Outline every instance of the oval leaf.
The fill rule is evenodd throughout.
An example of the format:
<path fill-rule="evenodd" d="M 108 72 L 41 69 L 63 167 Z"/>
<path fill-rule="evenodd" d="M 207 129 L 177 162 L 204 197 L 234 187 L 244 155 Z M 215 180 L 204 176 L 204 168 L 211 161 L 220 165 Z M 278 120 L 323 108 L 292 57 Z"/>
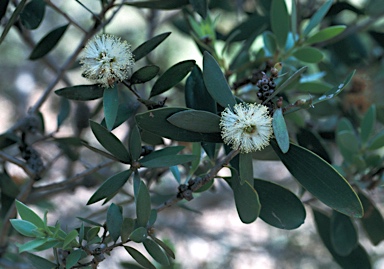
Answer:
<path fill-rule="evenodd" d="M 167 256 L 164 252 L 159 246 L 158 244 L 157 244 L 152 240 L 148 238 L 143 242 L 145 248 L 152 257 L 158 262 L 162 265 L 167 266 L 170 264 L 169 260 Z"/>
<path fill-rule="evenodd" d="M 118 94 L 118 90 L 116 84 L 111 88 L 107 88 L 104 90 L 103 99 L 103 106 L 105 118 L 106 128 L 110 131 L 113 129 L 117 114 L 119 105 Z"/>
<path fill-rule="evenodd" d="M 30 222 L 37 226 L 39 228 L 44 228 L 45 226 L 44 221 L 31 209 L 21 202 L 17 200 L 16 199 L 15 203 L 17 211 L 21 218 L 22 219 L 26 221 Z"/>
<path fill-rule="evenodd" d="M 77 249 L 73 251 L 66 257 L 66 269 L 70 269 L 74 267 L 81 258 L 83 251 L 81 249 Z"/>
<path fill-rule="evenodd" d="M 126 182 L 129 178 L 132 172 L 131 170 L 126 170 L 112 176 L 105 181 L 96 191 L 91 197 L 87 203 L 87 205 L 89 205 L 97 202 L 105 198 L 112 198 L 120 189 Z"/>
<path fill-rule="evenodd" d="M 274 111 L 272 123 L 275 138 L 282 152 L 285 153 L 289 150 L 289 144 L 290 146 L 289 140 L 289 136 L 287 128 L 281 108 L 279 108 Z"/>
<path fill-rule="evenodd" d="M 220 133 L 220 129 L 219 125 L 220 121 L 220 117 L 217 115 L 209 112 L 196 110 L 186 110 L 174 114 L 166 119 L 171 123 L 176 126 L 183 129 L 196 132 L 207 133 Z"/>
<path fill-rule="evenodd" d="M 376 135 L 369 141 L 368 145 L 368 149 L 370 150 L 374 150 L 378 149 L 382 147 L 384 147 L 384 130 L 381 131 L 381 132 Z"/>
<path fill-rule="evenodd" d="M 307 44 L 310 44 L 322 42 L 330 39 L 338 35 L 343 32 L 346 28 L 346 26 L 344 25 L 336 25 L 338 26 L 333 26 L 325 28 L 309 37 L 306 41 Z"/>
<path fill-rule="evenodd" d="M 159 9 L 166 10 L 178 9 L 188 4 L 190 2 L 187 0 L 157 0 L 153 1 L 144 1 L 136 2 L 125 3 L 123 4 L 133 6 L 137 7 L 142 8 Z"/>
<path fill-rule="evenodd" d="M 192 70 L 195 65 L 195 60 L 187 60 L 178 63 L 169 68 L 162 76 L 160 76 L 153 86 L 151 91 L 150 96 L 151 97 L 158 95 L 168 90 L 174 86 L 178 83 Z"/>
<path fill-rule="evenodd" d="M 277 228 L 290 230 L 298 228 L 303 224 L 306 217 L 306 212 L 304 207 L 299 198 L 289 190 L 283 187 L 273 183 L 259 179 L 254 179 L 254 187 L 259 196 L 261 207 L 260 218 L 267 223 Z"/>
<path fill-rule="evenodd" d="M 225 108 L 229 105 L 231 107 L 235 105 L 236 101 L 226 80 L 218 64 L 212 55 L 205 51 L 203 61 L 203 76 L 206 87 L 208 91 L 214 100 L 220 105 Z"/>
<path fill-rule="evenodd" d="M 62 88 L 55 91 L 56 94 L 60 96 L 64 97 L 68 99 L 80 101 L 85 101 L 94 100 L 102 97 L 103 96 L 104 88 L 100 87 L 96 84 L 92 85 L 78 85 L 70 87 Z"/>
<path fill-rule="evenodd" d="M 139 160 L 140 164 L 145 167 L 151 168 L 166 167 L 177 165 L 189 162 L 191 162 L 197 159 L 197 156 L 193 155 L 167 155 L 160 158 L 156 158 L 149 160 L 143 158 L 143 159 Z"/>
<path fill-rule="evenodd" d="M 141 68 L 132 74 L 130 81 L 133 84 L 137 84 L 144 83 L 151 80 L 152 79 L 157 75 L 160 69 L 158 66 L 154 65 L 149 65 L 151 66 L 145 66 Z"/>
<path fill-rule="evenodd" d="M 323 58 L 324 56 L 322 52 L 318 49 L 311 47 L 302 47 L 297 49 L 293 52 L 293 56 L 294 56 L 299 60 L 308 63 L 316 63 L 320 62 Z"/>
<path fill-rule="evenodd" d="M 129 239 L 137 243 L 140 243 L 146 240 L 147 236 L 148 236 L 147 229 L 143 227 L 140 227 L 136 229 L 129 235 Z"/>
<path fill-rule="evenodd" d="M 273 56 L 276 53 L 277 49 L 276 37 L 275 36 L 272 32 L 266 31 L 265 31 L 262 36 L 263 36 L 264 48 L 265 49 L 267 50 L 268 54 Z"/>
<path fill-rule="evenodd" d="M 107 214 L 106 222 L 107 228 L 111 237 L 114 242 L 116 242 L 120 236 L 123 220 L 122 212 L 120 207 L 113 203 L 112 203 L 108 209 Z"/>
<path fill-rule="evenodd" d="M 140 156 L 142 152 L 141 139 L 139 130 L 136 124 L 131 128 L 129 136 L 129 143 L 128 145 L 129 151 L 131 155 L 132 160 L 137 160 Z"/>
<path fill-rule="evenodd" d="M 38 28 L 44 17 L 46 4 L 45 1 L 41 0 L 33 0 L 27 4 L 24 8 L 20 15 L 20 20 L 23 25 L 25 28 L 30 30 Z"/>
<path fill-rule="evenodd" d="M 34 48 L 29 57 L 30 60 L 35 60 L 40 58 L 44 56 L 50 52 L 57 44 L 58 43 L 65 32 L 69 25 L 69 24 L 62 26 L 55 29 L 50 32 L 39 41 Z"/>
<path fill-rule="evenodd" d="M 203 78 L 203 75 L 200 68 L 196 65 L 195 65 L 189 77 L 187 78 L 185 86 L 185 98 L 186 106 L 191 109 L 210 111 L 208 112 L 216 113 L 216 103 L 215 101 L 206 89 Z"/>
<path fill-rule="evenodd" d="M 65 249 L 68 245 L 69 247 L 71 243 L 77 238 L 79 234 L 77 230 L 72 230 L 72 231 L 68 233 L 66 237 L 65 236 L 62 248 Z"/>
<path fill-rule="evenodd" d="M 39 256 L 35 255 L 31 253 L 27 253 L 25 254 L 31 263 L 31 264 L 37 268 L 42 269 L 48 269 L 57 268 L 58 265 L 54 263 Z"/>
<path fill-rule="evenodd" d="M 140 184 L 138 192 L 136 198 L 136 205 L 137 225 L 138 225 L 142 227 L 146 227 L 150 216 L 151 208 L 151 201 L 149 192 L 147 187 L 143 181 L 141 181 Z"/>
<path fill-rule="evenodd" d="M 332 89 L 332 85 L 324 82 L 316 81 L 310 81 L 312 82 L 307 82 L 301 83 L 297 85 L 297 90 L 298 90 L 302 92 L 314 94 L 322 94 Z"/>
<path fill-rule="evenodd" d="M 36 233 L 35 232 L 38 228 L 37 226 L 32 223 L 28 221 L 17 219 L 11 219 L 10 221 L 13 228 L 21 234 L 28 237 L 36 237 Z"/>
<path fill-rule="evenodd" d="M 363 119 L 362 120 L 360 128 L 361 128 L 360 135 L 361 140 L 363 144 L 367 142 L 374 130 L 374 128 L 376 121 L 376 107 L 375 105 L 371 105 L 367 112 L 365 114 Z"/>
<path fill-rule="evenodd" d="M 383 217 L 381 213 L 371 200 L 364 194 L 360 192 L 359 197 L 363 205 L 365 213 L 363 217 L 360 220 L 365 231 L 369 239 L 373 245 L 377 245 L 384 240 L 384 221 Z"/>
<path fill-rule="evenodd" d="M 321 23 L 322 20 L 332 5 L 333 1 L 334 0 L 329 0 L 321 6 L 315 13 L 311 18 L 308 24 L 304 30 L 303 32 L 304 36 L 307 36 L 311 31 L 314 28 Z"/>
<path fill-rule="evenodd" d="M 290 172 L 303 187 L 322 202 L 335 210 L 348 216 L 359 218 L 363 217 L 363 209 L 360 200 L 348 182 L 328 163 L 312 152 L 304 148 L 294 144 L 291 144 L 288 152 L 283 154 L 278 147 L 276 141 L 272 140 L 271 145 L 279 157 Z"/>
<path fill-rule="evenodd" d="M 277 42 L 280 48 L 284 48 L 288 34 L 290 26 L 290 21 L 288 11 L 286 5 L 285 0 L 272 0 L 270 15 L 270 20 L 272 31 L 275 34 Z"/>
<path fill-rule="evenodd" d="M 358 245 L 358 237 L 356 229 L 354 225 L 349 217 L 339 213 L 333 210 L 333 214 L 331 218 L 331 224 L 330 233 L 331 241 L 333 248 L 338 255 L 342 256 L 346 256 L 350 254 Z"/>
<path fill-rule="evenodd" d="M 323 213 L 317 210 L 313 210 L 314 217 L 317 229 L 321 239 L 323 243 L 331 254 L 335 260 L 342 268 L 355 269 L 360 269 L 362 268 L 371 269 L 372 267 L 369 256 L 364 248 L 360 244 L 348 255 L 344 257 L 337 254 L 332 245 L 330 237 L 330 233 L 331 221 L 329 217 Z"/>
<path fill-rule="evenodd" d="M 127 150 L 124 146 L 123 144 L 115 135 L 99 124 L 93 121 L 90 121 L 90 125 L 93 132 L 96 138 L 104 148 L 110 152 L 110 153 L 121 161 L 125 163 L 130 163 L 131 159 L 129 154 Z"/>
<path fill-rule="evenodd" d="M 141 265 L 145 268 L 152 269 L 156 269 L 156 267 L 143 255 L 140 252 L 133 248 L 128 246 L 124 246 L 124 247 L 126 250 L 132 257 L 135 260 Z"/>
<path fill-rule="evenodd" d="M 194 142 L 208 142 L 221 143 L 222 141 L 220 133 L 204 133 L 194 132 L 179 128 L 170 123 L 167 119 L 176 113 L 187 110 L 186 108 L 170 107 L 161 108 L 152 110 L 142 113 L 136 114 L 136 121 L 139 127 L 151 133 L 167 138 L 179 141 Z"/>
<path fill-rule="evenodd" d="M 168 32 L 156 36 L 145 42 L 135 49 L 132 53 L 136 62 L 138 61 L 149 53 L 153 50 L 168 37 L 171 33 L 172 32 Z"/>

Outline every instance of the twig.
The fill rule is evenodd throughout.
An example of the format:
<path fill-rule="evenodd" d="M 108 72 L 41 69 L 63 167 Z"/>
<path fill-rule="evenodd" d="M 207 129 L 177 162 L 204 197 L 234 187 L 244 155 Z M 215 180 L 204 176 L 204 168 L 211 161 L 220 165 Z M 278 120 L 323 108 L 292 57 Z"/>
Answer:
<path fill-rule="evenodd" d="M 220 170 L 232 160 L 239 152 L 238 150 L 232 150 L 230 153 L 216 163 L 216 164 L 205 176 L 196 178 L 192 181 L 192 184 L 188 186 L 184 185 L 180 185 L 179 187 L 179 191 L 181 191 L 182 187 L 187 187 L 186 191 L 192 191 L 192 192 L 197 190 L 214 178 Z M 168 200 L 161 205 L 156 209 L 158 213 L 159 212 L 171 206 L 184 199 L 185 197 L 179 192 L 176 196 Z"/>
<path fill-rule="evenodd" d="M 57 6 L 49 0 L 45 0 L 45 1 L 47 4 L 49 6 L 64 17 L 68 20 L 68 22 L 76 27 L 81 31 L 84 33 L 87 33 L 87 31 L 83 28 L 76 22 L 67 14 L 64 12 Z"/>
<path fill-rule="evenodd" d="M 31 178 L 35 178 L 35 173 L 27 164 L 27 163 L 12 156 L 8 154 L 3 151 L 0 151 L 0 158 L 4 160 L 14 164 L 18 166 L 23 169 L 26 174 Z"/>

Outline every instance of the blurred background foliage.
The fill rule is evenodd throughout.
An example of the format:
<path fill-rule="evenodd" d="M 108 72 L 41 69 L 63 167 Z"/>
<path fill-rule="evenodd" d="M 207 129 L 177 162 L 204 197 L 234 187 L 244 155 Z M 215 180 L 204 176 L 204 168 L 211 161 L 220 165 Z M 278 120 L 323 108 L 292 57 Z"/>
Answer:
<path fill-rule="evenodd" d="M 1 128 L 1 144 L 8 154 L 19 157 L 17 147 L 9 147 L 8 134 L 17 129 L 14 125 L 27 115 L 28 108 L 33 108 L 60 73 L 64 71 L 54 89 L 89 83 L 82 77 L 77 60 L 67 63 L 68 58 L 78 47 L 87 29 L 95 29 L 99 26 L 95 14 L 102 16 L 104 22 L 113 16 L 111 21 L 105 24 L 104 31 L 124 38 L 135 48 L 154 37 L 167 32 L 172 33 L 168 38 L 135 66 L 135 70 L 153 63 L 161 67 L 160 75 L 177 62 L 193 59 L 202 69 L 203 51 L 207 50 L 215 57 L 236 96 L 246 101 L 255 102 L 257 89 L 253 82 L 260 71 L 268 70 L 280 61 L 283 66 L 276 84 L 280 86 L 298 70 L 302 70 L 280 94 L 287 108 L 307 108 L 284 115 L 291 140 L 316 153 L 338 170 L 358 192 L 366 214 L 361 221 L 356 221 L 337 213 L 332 213 L 310 196 L 301 196 L 304 192 L 273 153 L 255 153 L 253 163 L 256 177 L 274 181 L 296 193 L 306 205 L 307 216 L 304 224 L 296 230 L 277 229 L 259 220 L 247 226 L 240 221 L 233 202 L 231 189 L 222 181 L 216 181 L 211 189 L 198 195 L 197 199 L 159 213 L 155 227 L 159 236 L 176 252 L 176 260 L 168 267 L 155 263 L 159 268 L 340 268 L 366 268 L 368 263 L 374 268 L 382 268 L 384 250 L 380 242 L 384 239 L 383 198 L 384 95 L 383 90 L 384 6 L 380 0 L 311 1 L 307 0 L 285 1 L 289 16 L 282 11 L 281 16 L 273 18 L 272 5 L 282 4 L 277 0 L 239 0 L 181 1 L 157 1 L 161 8 L 140 8 L 140 4 L 124 1 L 127 5 L 103 12 L 107 6 L 116 1 L 100 0 L 25 1 L 1 0 L 0 8 L 2 34 L 0 48 Z M 122 170 L 123 165 L 106 161 L 103 157 L 68 141 L 48 140 L 53 137 L 80 137 L 94 144 L 98 143 L 88 125 L 88 119 L 103 120 L 100 101 L 83 102 L 67 100 L 51 93 L 39 110 L 44 118 L 44 124 L 39 123 L 33 126 L 45 131 L 32 139 L 48 169 L 42 180 L 24 201 L 40 215 L 48 208 L 50 225 L 58 220 L 64 230 L 69 231 L 82 224 L 75 216 L 80 216 L 104 223 L 107 211 L 116 209 L 96 205 L 84 206 L 103 181 Z M 151 202 L 157 206 L 173 195 L 178 185 L 176 170 L 157 169 L 140 175 L 151 189 Z M 17 196 L 11 186 L 22 188 L 27 182 L 25 173 L 2 156 L 3 173 L 1 179 L 2 217 L 6 218 L 10 203 Z M 7 230 L 3 221 L 2 229 L 0 266 L 7 268 L 30 268 L 24 255 L 18 256 L 15 242 L 24 243 L 28 241 Z M 168 107 L 186 105 L 183 80 L 170 90 L 151 99 L 157 102 L 165 100 Z M 99 268 L 136 268 L 126 251 L 115 250 Z M 56 32 L 57 42 L 52 42 L 52 51 L 32 61 L 31 53 L 39 42 L 54 29 L 62 30 L 63 36 Z M 126 113 L 130 115 L 142 110 L 130 92 L 121 91 L 122 102 L 126 104 Z M 344 81 L 355 70 L 354 74 L 344 91 L 335 93 L 324 102 L 316 104 L 330 90 Z M 60 185 L 60 181 L 70 178 L 100 163 L 96 173 L 89 173 L 70 184 Z M 12 15 L 20 4 L 26 4 L 6 36 L 4 34 Z M 123 192 L 116 203 L 125 204 L 129 210 L 133 209 L 132 196 Z M 124 141 L 132 128 L 122 124 L 114 133 Z M 353 235 L 358 231 L 359 238 L 337 238 L 338 229 L 347 230 Z M 141 95 L 150 96 L 152 82 L 137 86 Z M 212 164 L 209 158 L 201 162 L 198 172 L 204 173 Z M 309 27 L 311 19 L 322 9 L 326 11 L 316 24 Z M 191 144 L 180 142 L 187 153 L 195 150 Z M 348 251 L 343 243 L 353 245 L 347 260 L 342 250 Z M 179 168 L 183 175 L 187 175 L 191 167 L 184 165 Z M 366 257 L 362 245 L 368 253 L 370 262 L 365 261 Z M 44 252 L 43 257 L 52 258 L 52 253 Z M 38 9 L 45 12 L 34 18 Z M 27 14 L 27 5 L 35 12 Z M 339 248 L 336 239 L 340 239 L 343 245 Z M 341 228 L 330 223 L 343 223 Z M 304 100 L 302 105 L 294 102 L 298 100 Z M 133 117 L 127 121 L 132 127 Z M 331 27 L 331 32 L 320 32 Z"/>

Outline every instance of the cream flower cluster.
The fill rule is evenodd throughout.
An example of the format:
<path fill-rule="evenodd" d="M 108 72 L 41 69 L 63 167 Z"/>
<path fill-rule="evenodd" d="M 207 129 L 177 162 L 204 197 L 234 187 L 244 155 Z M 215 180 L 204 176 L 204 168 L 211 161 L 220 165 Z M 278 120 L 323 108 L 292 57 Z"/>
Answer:
<path fill-rule="evenodd" d="M 100 84 L 104 87 L 108 88 L 113 86 L 115 82 L 121 81 L 127 78 L 131 67 L 134 63 L 134 61 L 130 46 L 128 43 L 113 35 L 107 34 L 102 34 L 94 37 L 89 41 L 85 47 L 81 56 L 80 62 L 82 66 L 84 76 L 96 83 Z"/>
<path fill-rule="evenodd" d="M 223 140 L 225 144 L 232 145 L 233 149 L 238 150 L 242 153 L 254 152 L 262 149 L 269 144 L 269 141 L 272 135 L 272 119 L 269 115 L 267 106 L 256 104 L 241 103 L 235 105 L 232 109 L 228 107 L 221 114 L 220 126 Z"/>

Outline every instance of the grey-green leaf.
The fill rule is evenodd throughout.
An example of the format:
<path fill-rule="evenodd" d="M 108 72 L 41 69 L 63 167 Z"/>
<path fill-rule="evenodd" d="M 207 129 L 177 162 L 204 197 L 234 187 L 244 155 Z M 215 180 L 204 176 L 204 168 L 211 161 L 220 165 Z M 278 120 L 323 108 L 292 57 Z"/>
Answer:
<path fill-rule="evenodd" d="M 333 0 L 329 0 L 321 6 L 315 13 L 311 18 L 308 24 L 304 30 L 303 32 L 304 36 L 307 36 L 312 30 L 314 28 L 321 23 L 322 20 L 330 8 L 333 2 Z"/>
<path fill-rule="evenodd" d="M 209 112 L 197 110 L 186 110 L 174 114 L 166 119 L 171 123 L 176 126 L 183 129 L 196 132 L 207 133 L 220 133 L 220 129 L 219 125 L 220 121 L 220 117 L 217 115 Z"/>
<path fill-rule="evenodd" d="M 284 153 L 288 152 L 290 143 L 289 140 L 289 136 L 287 128 L 281 108 L 279 108 L 274 111 L 272 123 L 274 134 L 275 137 L 280 149 Z"/>
<path fill-rule="evenodd" d="M 130 156 L 126 148 L 125 148 L 123 144 L 115 135 L 99 124 L 93 121 L 90 121 L 90 126 L 96 138 L 105 149 L 107 150 L 114 156 L 124 163 L 130 163 L 131 161 Z"/>
<path fill-rule="evenodd" d="M 17 211 L 21 218 L 22 219 L 26 221 L 30 222 L 37 226 L 39 228 L 43 228 L 45 227 L 44 222 L 34 211 L 21 202 L 17 200 L 16 199 L 15 203 Z"/>
<path fill-rule="evenodd" d="M 125 246 L 126 251 L 131 255 L 133 259 L 145 268 L 152 269 L 156 269 L 156 267 L 142 254 L 137 250 L 131 247 L 127 246 Z"/>
<path fill-rule="evenodd" d="M 346 28 L 346 26 L 344 25 L 338 25 L 334 26 L 331 26 L 321 30 L 318 32 L 309 37 L 308 38 L 305 43 L 308 44 L 310 44 L 322 42 L 330 39 L 338 35 L 343 32 Z"/>
<path fill-rule="evenodd" d="M 290 230 L 298 228 L 304 223 L 306 216 L 306 212 L 304 207 L 299 198 L 289 190 L 277 184 L 259 179 L 254 179 L 254 187 L 259 196 L 261 207 L 260 214 L 260 218 L 267 223 L 277 228 Z"/>
<path fill-rule="evenodd" d="M 220 105 L 225 108 L 229 106 L 233 106 L 237 103 L 226 80 L 218 64 L 212 55 L 205 51 L 203 61 L 203 76 L 206 87 L 208 91 L 214 100 Z"/>
<path fill-rule="evenodd" d="M 120 207 L 113 203 L 112 203 L 108 209 L 107 214 L 106 222 L 107 228 L 111 237 L 111 239 L 115 242 L 117 241 L 120 236 L 123 222 L 123 218 L 122 214 L 121 209 Z"/>
<path fill-rule="evenodd" d="M 135 49 L 132 53 L 136 62 L 138 61 L 149 53 L 153 50 L 159 45 L 172 33 L 170 32 L 165 32 L 167 33 L 160 34 L 148 40 Z"/>
<path fill-rule="evenodd" d="M 34 48 L 29 57 L 30 60 L 35 60 L 40 58 L 46 55 L 47 54 L 55 47 L 62 37 L 67 29 L 69 25 L 69 24 L 62 26 L 55 29 L 50 32 L 39 41 Z"/>
<path fill-rule="evenodd" d="M 323 58 L 324 57 L 323 53 L 319 49 L 311 47 L 300 47 L 293 52 L 293 56 L 294 56 L 299 60 L 308 63 L 316 63 L 320 62 Z"/>
<path fill-rule="evenodd" d="M 271 144 L 277 154 L 287 168 L 291 173 L 299 182 L 302 186 L 322 202 L 337 211 L 351 217 L 360 218 L 363 216 L 363 209 L 360 200 L 348 182 L 330 165 L 328 163 L 312 152 L 302 147 L 291 143 L 289 151 L 284 154 L 278 147 L 276 141 L 272 140 Z"/>
<path fill-rule="evenodd" d="M 124 5 L 128 5 L 137 7 L 142 8 L 159 9 L 164 10 L 168 10 L 177 9 L 181 8 L 189 3 L 189 1 L 187 0 L 152 0 L 148 1 L 144 1 L 132 2 L 124 3 Z"/>
<path fill-rule="evenodd" d="M 160 69 L 158 66 L 154 65 L 148 65 L 150 66 L 145 66 L 141 68 L 133 73 L 130 79 L 130 82 L 133 84 L 137 84 L 144 83 L 151 80 L 152 79 L 158 74 Z"/>
<path fill-rule="evenodd" d="M 25 4 L 26 4 L 27 0 L 22 0 L 17 6 L 13 13 L 11 17 L 6 24 L 0 38 L 0 45 L 1 45 L 12 26 L 14 25 L 16 20 L 19 18 L 19 14 L 21 13 L 23 9 Z M 3 6 L 5 14 L 6 10 L 8 3 L 5 2 L 7 1 L 2 0 L 0 5 L 2 5 L 4 3 L 5 6 Z"/>
<path fill-rule="evenodd" d="M 129 235 L 129 239 L 133 241 L 133 242 L 140 243 L 146 240 L 147 236 L 148 236 L 147 229 L 143 227 L 140 227 L 136 229 Z"/>
<path fill-rule="evenodd" d="M 58 265 L 50 261 L 39 256 L 35 255 L 31 253 L 26 253 L 26 255 L 28 259 L 35 268 L 42 269 L 48 269 L 57 268 Z"/>
<path fill-rule="evenodd" d="M 39 228 L 38 227 L 32 223 L 28 221 L 17 219 L 11 219 L 10 221 L 13 228 L 21 234 L 25 236 L 31 237 L 35 237 L 36 235 L 35 231 Z"/>
<path fill-rule="evenodd" d="M 184 163 L 191 162 L 197 159 L 197 156 L 193 155 L 166 155 L 162 157 L 149 160 L 143 158 L 143 159 L 139 160 L 140 164 L 145 167 L 153 168 L 160 167 L 167 167 L 182 164 Z"/>
<path fill-rule="evenodd" d="M 120 189 L 126 182 L 129 178 L 132 172 L 131 170 L 126 170 L 112 176 L 105 181 L 96 191 L 91 197 L 87 203 L 87 205 L 89 205 L 97 202 L 103 199 L 108 198 L 112 198 Z"/>
<path fill-rule="evenodd" d="M 357 231 L 353 223 L 349 217 L 345 215 L 335 211 L 334 210 L 331 219 L 331 227 L 330 232 L 331 242 L 334 249 L 337 254 L 341 256 L 346 256 L 350 254 L 358 245 L 358 238 Z"/>
<path fill-rule="evenodd" d="M 140 133 L 138 128 L 137 125 L 133 125 L 135 126 L 132 126 L 130 131 L 128 143 L 129 152 L 130 152 L 132 160 L 136 160 L 140 157 L 142 150 Z"/>
<path fill-rule="evenodd" d="M 277 40 L 277 42 L 280 48 L 284 48 L 290 27 L 290 20 L 288 12 L 286 5 L 285 0 L 272 0 L 270 15 L 271 14 L 270 20 L 272 31 L 275 35 Z"/>
<path fill-rule="evenodd" d="M 46 4 L 44 0 L 32 0 L 25 6 L 23 10 L 20 14 L 20 20 L 23 25 L 26 29 L 32 30 L 38 28 L 44 17 Z"/>
<path fill-rule="evenodd" d="M 117 115 L 119 105 L 118 90 L 116 84 L 111 88 L 107 88 L 104 90 L 103 99 L 103 105 L 105 120 L 106 126 L 109 131 L 113 130 L 114 125 Z"/>
<path fill-rule="evenodd" d="M 373 133 L 376 121 L 376 107 L 373 103 L 373 105 L 371 105 L 367 112 L 365 114 L 363 119 L 362 120 L 360 128 L 361 129 L 360 134 L 361 141 L 363 144 L 366 143 L 372 134 Z"/>
<path fill-rule="evenodd" d="M 55 91 L 56 94 L 60 96 L 64 97 L 68 99 L 80 101 L 86 101 L 98 99 L 102 97 L 103 96 L 104 88 L 100 87 L 96 84 L 92 85 L 79 85 L 68 87 L 62 88 Z"/>
<path fill-rule="evenodd" d="M 142 227 L 146 227 L 150 216 L 151 208 L 151 201 L 149 192 L 147 187 L 143 181 L 141 181 L 140 184 L 138 192 L 136 198 L 136 205 L 137 225 L 138 225 Z"/>
<path fill-rule="evenodd" d="M 174 86 L 178 83 L 192 70 L 195 65 L 195 60 L 188 60 L 177 63 L 168 69 L 168 70 L 163 73 L 155 83 L 152 88 L 150 95 L 150 97 L 152 97 L 160 94 L 168 90 Z"/>
<path fill-rule="evenodd" d="M 370 150 L 374 150 L 378 149 L 382 147 L 384 147 L 384 130 L 383 130 L 377 134 L 368 141 L 368 149 Z"/>
<path fill-rule="evenodd" d="M 158 262 L 162 265 L 167 266 L 170 264 L 169 260 L 167 256 L 164 252 L 159 246 L 158 244 L 157 244 L 152 240 L 148 238 L 143 242 L 145 248 L 152 257 Z"/>

